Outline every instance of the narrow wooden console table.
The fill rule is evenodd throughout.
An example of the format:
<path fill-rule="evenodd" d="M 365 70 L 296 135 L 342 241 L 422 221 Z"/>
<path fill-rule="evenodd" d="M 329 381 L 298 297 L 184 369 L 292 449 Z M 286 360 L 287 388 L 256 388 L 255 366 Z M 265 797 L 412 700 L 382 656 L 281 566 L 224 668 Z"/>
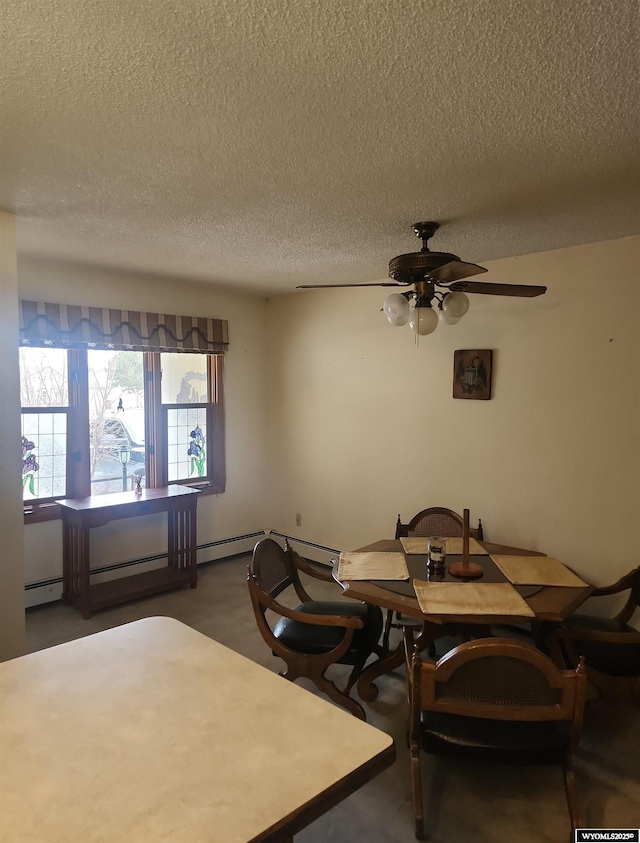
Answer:
<path fill-rule="evenodd" d="M 63 601 L 79 607 L 84 619 L 89 618 L 93 610 L 187 585 L 195 589 L 197 582 L 196 557 L 196 510 L 198 490 L 180 485 L 171 485 L 163 488 L 145 489 L 138 495 L 135 491 L 56 501 L 61 507 L 63 526 Z M 97 584 L 90 585 L 90 530 L 113 520 L 147 515 L 167 512 L 168 528 L 168 563 L 167 567 Z"/>

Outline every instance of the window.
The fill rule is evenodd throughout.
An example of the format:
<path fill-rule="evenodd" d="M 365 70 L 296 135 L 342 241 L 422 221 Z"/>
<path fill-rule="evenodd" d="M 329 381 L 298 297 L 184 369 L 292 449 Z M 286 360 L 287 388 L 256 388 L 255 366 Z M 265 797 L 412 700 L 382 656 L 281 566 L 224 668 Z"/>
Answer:
<path fill-rule="evenodd" d="M 55 498 L 65 497 L 67 493 L 68 418 L 69 414 L 68 363 L 67 352 L 57 349 L 20 349 L 21 387 L 21 403 L 22 407 L 21 426 L 23 500 L 28 501 L 38 501 L 43 505 L 51 505 Z"/>
<path fill-rule="evenodd" d="M 133 489 L 136 477 L 142 477 L 142 486 L 155 487 L 175 483 L 200 486 L 204 491 L 223 492 L 225 485 L 223 392 L 222 387 L 222 355 L 201 353 L 169 353 L 117 350 L 71 349 L 22 347 L 20 353 L 22 420 L 23 492 L 26 520 L 42 520 L 59 516 L 56 499 L 100 494 Z"/>
<path fill-rule="evenodd" d="M 87 354 L 90 443 L 90 470 L 92 495 L 133 489 L 136 475 L 145 476 L 146 468 L 144 385 L 144 353 L 135 351 L 88 350 Z"/>

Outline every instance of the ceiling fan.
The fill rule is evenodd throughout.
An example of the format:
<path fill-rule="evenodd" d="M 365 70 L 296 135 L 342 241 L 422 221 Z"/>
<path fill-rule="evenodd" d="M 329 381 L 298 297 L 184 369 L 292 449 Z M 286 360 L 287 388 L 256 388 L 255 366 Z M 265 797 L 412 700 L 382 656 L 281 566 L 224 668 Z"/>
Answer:
<path fill-rule="evenodd" d="M 426 335 L 432 333 L 438 325 L 439 319 L 448 324 L 456 324 L 469 309 L 469 301 L 466 294 L 478 294 L 523 297 L 534 297 L 544 294 L 547 288 L 543 286 L 493 283 L 465 280 L 487 271 L 484 267 L 460 260 L 458 256 L 450 253 L 430 251 L 428 242 L 440 226 L 437 222 L 428 221 L 413 224 L 413 231 L 423 244 L 421 251 L 399 255 L 390 260 L 388 274 L 392 281 L 374 282 L 355 284 L 299 285 L 296 289 L 319 289 L 325 287 L 413 287 L 413 289 L 389 295 L 382 309 L 391 324 L 398 326 L 408 324 L 417 335 Z"/>

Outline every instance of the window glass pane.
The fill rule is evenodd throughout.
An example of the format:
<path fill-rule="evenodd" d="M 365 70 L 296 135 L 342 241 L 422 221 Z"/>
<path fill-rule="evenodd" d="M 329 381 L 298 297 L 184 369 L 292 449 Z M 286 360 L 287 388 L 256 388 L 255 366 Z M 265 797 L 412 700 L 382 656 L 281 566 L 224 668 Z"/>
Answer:
<path fill-rule="evenodd" d="M 207 476 L 206 455 L 207 439 L 206 408 L 198 408 L 194 407 L 187 409 L 167 409 L 168 438 L 171 443 L 168 448 L 168 481 L 173 482 L 183 479 L 194 479 Z"/>
<path fill-rule="evenodd" d="M 67 351 L 63 349 L 43 348 L 20 348 L 20 373 L 21 407 L 68 407 L 68 392 Z"/>
<path fill-rule="evenodd" d="M 29 413 L 22 415 L 22 461 L 23 497 L 25 501 L 40 498 L 59 497 L 63 499 L 66 495 L 66 443 L 67 421 L 66 413 Z"/>
<path fill-rule="evenodd" d="M 143 358 L 143 352 L 113 351 L 90 351 L 88 352 L 89 412 L 91 443 L 91 494 L 102 494 L 133 489 L 134 477 L 145 474 L 145 428 Z"/>
<path fill-rule="evenodd" d="M 166 354 L 85 349 L 71 352 L 61 349 L 20 348 L 21 397 L 22 401 L 23 496 L 26 502 L 84 495 L 88 488 L 95 494 L 132 490 L 138 477 L 145 486 L 146 447 L 157 446 L 152 456 L 152 476 L 165 482 L 213 481 L 224 489 L 224 459 L 217 459 L 213 477 L 208 476 L 207 456 L 217 432 L 207 425 L 209 394 L 208 381 L 210 354 Z M 157 430 L 150 430 L 145 443 L 145 360 L 154 374 L 162 368 L 160 383 L 149 381 L 147 395 L 153 402 Z M 70 406 L 68 394 L 72 373 L 68 372 L 68 358 L 78 370 L 79 389 L 72 392 L 72 399 L 83 399 L 85 378 L 88 385 L 88 404 Z M 67 461 L 77 450 L 81 460 L 67 478 Z M 155 407 L 159 398 L 170 405 L 156 416 Z M 56 517 L 59 511 L 53 506 L 46 512 Z M 85 458 L 89 435 L 90 459 Z M 25 506 L 25 513 L 30 516 L 32 507 Z"/>
<path fill-rule="evenodd" d="M 161 353 L 161 359 L 162 379 L 161 384 L 161 400 L 163 404 L 173 404 L 204 403 L 208 401 L 207 368 L 208 355 L 204 354 L 174 353 Z"/>

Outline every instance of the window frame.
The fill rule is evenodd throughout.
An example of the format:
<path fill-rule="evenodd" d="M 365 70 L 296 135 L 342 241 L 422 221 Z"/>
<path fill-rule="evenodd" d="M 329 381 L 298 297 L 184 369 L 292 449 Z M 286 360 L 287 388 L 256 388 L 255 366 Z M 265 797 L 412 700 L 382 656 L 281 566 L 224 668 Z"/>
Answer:
<path fill-rule="evenodd" d="M 65 491 L 63 498 L 68 495 L 69 475 L 69 452 L 68 448 L 70 439 L 69 435 L 70 417 L 72 413 L 72 409 L 68 403 L 66 406 L 48 407 L 37 406 L 21 407 L 21 417 L 28 415 L 38 416 L 47 414 L 64 415 L 66 418 L 66 427 L 65 436 L 66 440 Z M 52 495 L 31 499 L 23 500 L 25 507 L 31 505 L 35 508 L 45 510 L 50 506 L 55 504 L 56 499 L 60 499 L 62 495 Z"/>
<path fill-rule="evenodd" d="M 88 348 L 67 348 L 68 382 L 68 406 L 63 408 L 21 408 L 21 412 L 32 413 L 58 411 L 67 412 L 66 498 L 83 498 L 91 496 L 89 397 L 88 374 Z M 166 418 L 166 406 L 161 403 L 161 355 L 161 351 L 143 351 L 146 456 L 145 461 L 146 487 L 157 488 L 167 485 L 168 465 Z M 224 354 L 205 352 L 208 359 L 207 371 L 209 399 L 206 403 L 208 439 L 214 443 L 207 451 L 207 478 L 180 481 L 180 485 L 201 489 L 202 494 L 223 494 L 226 486 L 224 403 L 223 375 L 224 369 Z M 62 497 L 23 501 L 25 524 L 61 518 L 61 507 L 54 501 Z"/>
<path fill-rule="evenodd" d="M 200 489 L 204 494 L 219 494 L 225 492 L 226 480 L 223 373 L 224 359 L 223 354 L 208 354 L 207 379 L 208 393 L 208 401 L 194 406 L 206 404 L 208 437 L 210 445 L 207 450 L 207 467 L 206 478 L 196 478 L 189 480 L 171 481 L 187 486 Z M 189 404 L 163 404 L 161 397 L 161 354 L 146 353 L 145 357 L 154 358 L 145 362 L 145 383 L 146 435 L 152 446 L 147 456 L 147 470 L 158 486 L 168 486 L 168 452 L 167 409 L 184 408 Z"/>

